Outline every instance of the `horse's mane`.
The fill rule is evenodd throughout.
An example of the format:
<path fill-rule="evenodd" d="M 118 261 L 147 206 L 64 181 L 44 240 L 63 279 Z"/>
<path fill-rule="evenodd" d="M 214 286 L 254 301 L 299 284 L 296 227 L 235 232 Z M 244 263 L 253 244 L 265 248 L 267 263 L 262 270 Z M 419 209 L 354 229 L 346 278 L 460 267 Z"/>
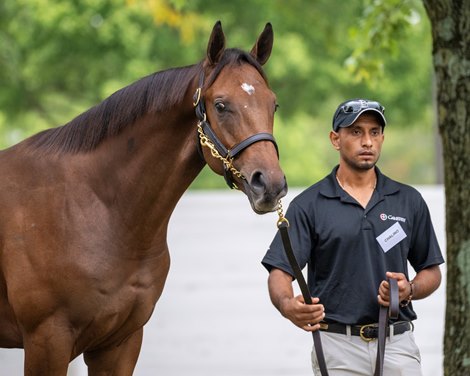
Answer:
<path fill-rule="evenodd" d="M 203 62 L 185 67 L 169 69 L 152 74 L 137 81 L 130 85 L 119 90 L 100 103 L 75 118 L 65 125 L 43 131 L 30 138 L 28 145 L 33 148 L 53 152 L 70 152 L 74 153 L 90 151 L 96 148 L 103 140 L 118 134 L 127 126 L 132 124 L 142 116 L 148 113 L 156 113 L 173 107 L 182 101 L 193 78 L 203 70 Z M 266 81 L 266 77 L 259 63 L 249 54 L 239 49 L 227 49 L 224 53 L 216 67 L 203 85 L 207 88 L 213 83 L 224 66 L 246 62 L 256 67 Z"/>

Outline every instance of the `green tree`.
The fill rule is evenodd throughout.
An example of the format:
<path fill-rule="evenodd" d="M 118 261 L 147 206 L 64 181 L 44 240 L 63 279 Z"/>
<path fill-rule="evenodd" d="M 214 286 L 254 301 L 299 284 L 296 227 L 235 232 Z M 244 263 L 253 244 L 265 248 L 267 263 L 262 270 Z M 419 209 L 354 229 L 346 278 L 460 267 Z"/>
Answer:
<path fill-rule="evenodd" d="M 418 10 L 415 23 L 409 25 L 407 38 L 395 46 L 395 54 L 382 60 L 381 70 L 368 82 L 358 80 L 353 68 L 360 56 L 352 55 L 354 47 L 368 41 L 359 24 L 364 11 L 363 0 L 351 0 L 346 7 L 342 0 L 295 0 L 287 2 L 265 0 L 241 1 L 195 0 L 190 2 L 179 0 L 78 0 L 63 2 L 52 0 L 6 0 L 0 3 L 0 144 L 6 146 L 44 128 L 61 125 L 123 86 L 143 76 L 168 67 L 192 64 L 203 58 L 210 29 L 216 20 L 221 19 L 228 38 L 228 46 L 251 48 L 253 35 L 257 35 L 267 21 L 273 22 L 275 34 L 275 44 L 272 57 L 265 69 L 281 106 L 276 118 L 275 132 L 281 151 L 281 163 L 287 174 L 290 186 L 304 186 L 324 176 L 337 160 L 327 138 L 334 107 L 344 98 L 361 96 L 379 99 L 386 105 L 389 122 L 394 125 L 387 130 L 387 151 L 381 159 L 381 166 L 392 176 L 416 183 L 433 182 L 434 171 L 426 167 L 432 162 L 432 137 L 416 129 L 431 129 L 431 63 L 417 46 L 430 47 L 428 25 L 423 20 L 424 9 Z M 397 138 L 392 137 L 401 124 L 420 136 L 413 148 L 404 149 Z M 224 187 L 223 179 L 205 170 L 193 186 L 205 188 Z"/>
<path fill-rule="evenodd" d="M 166 24 L 156 29 L 151 10 L 136 3 L 128 3 L 124 0 L 86 0 L 58 2 L 54 0 L 7 0 L 0 3 L 0 121 L 7 135 L 11 124 L 20 131 L 20 137 L 47 127 L 60 125 L 75 115 L 103 99 L 114 91 L 145 75 L 190 59 L 186 57 L 195 54 L 195 47 L 188 43 L 181 47 L 179 33 Z"/>

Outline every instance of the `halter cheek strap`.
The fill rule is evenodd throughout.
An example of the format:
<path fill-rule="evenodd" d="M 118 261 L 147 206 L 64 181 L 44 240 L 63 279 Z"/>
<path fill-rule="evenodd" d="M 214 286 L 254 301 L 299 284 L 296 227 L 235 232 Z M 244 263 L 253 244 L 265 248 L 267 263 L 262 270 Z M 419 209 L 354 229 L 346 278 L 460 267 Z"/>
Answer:
<path fill-rule="evenodd" d="M 279 158 L 279 153 L 277 144 L 272 134 L 263 132 L 251 136 L 240 142 L 230 149 L 227 149 L 217 136 L 208 122 L 205 108 L 204 99 L 202 96 L 202 89 L 204 81 L 204 73 L 200 72 L 199 85 L 193 97 L 193 104 L 195 108 L 195 112 L 198 119 L 198 134 L 199 142 L 197 143 L 200 156 L 205 161 L 201 147 L 205 146 L 210 149 L 212 156 L 222 161 L 224 168 L 224 177 L 226 182 L 231 189 L 238 189 L 233 176 L 243 179 L 246 178 L 233 166 L 233 160 L 244 150 L 254 143 L 262 141 L 271 141 L 274 145 Z"/>

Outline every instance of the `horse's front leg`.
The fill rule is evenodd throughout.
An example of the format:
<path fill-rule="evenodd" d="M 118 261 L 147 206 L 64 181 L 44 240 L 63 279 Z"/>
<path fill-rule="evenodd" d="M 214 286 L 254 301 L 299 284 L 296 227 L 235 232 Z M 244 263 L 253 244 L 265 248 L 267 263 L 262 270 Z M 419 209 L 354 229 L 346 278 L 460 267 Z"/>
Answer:
<path fill-rule="evenodd" d="M 84 360 L 88 367 L 88 376 L 130 376 L 132 375 L 139 356 L 143 335 L 143 328 L 140 328 L 126 339 L 118 345 L 99 350 L 84 353 Z"/>
<path fill-rule="evenodd" d="M 60 324 L 58 318 L 52 317 L 38 325 L 33 331 L 29 331 L 23 335 L 23 342 L 25 355 L 24 372 L 24 376 L 66 376 L 72 352 L 73 344 L 73 339 L 67 323 Z"/>

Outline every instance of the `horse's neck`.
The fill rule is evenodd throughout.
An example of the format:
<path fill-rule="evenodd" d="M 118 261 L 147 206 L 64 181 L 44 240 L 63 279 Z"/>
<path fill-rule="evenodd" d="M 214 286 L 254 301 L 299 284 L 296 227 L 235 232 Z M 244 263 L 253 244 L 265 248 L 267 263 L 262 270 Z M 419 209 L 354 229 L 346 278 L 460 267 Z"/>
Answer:
<path fill-rule="evenodd" d="M 179 199 L 204 166 L 204 163 L 198 155 L 196 146 L 197 136 L 195 116 L 191 114 L 176 116 L 146 116 L 133 125 L 127 128 L 118 136 L 104 142 L 90 156 L 89 164 L 94 166 L 95 175 L 93 183 L 97 186 L 92 189 L 101 196 L 101 200 L 109 205 L 113 205 L 125 222 L 147 229 L 149 236 L 159 229 L 165 231 L 168 220 Z"/>

